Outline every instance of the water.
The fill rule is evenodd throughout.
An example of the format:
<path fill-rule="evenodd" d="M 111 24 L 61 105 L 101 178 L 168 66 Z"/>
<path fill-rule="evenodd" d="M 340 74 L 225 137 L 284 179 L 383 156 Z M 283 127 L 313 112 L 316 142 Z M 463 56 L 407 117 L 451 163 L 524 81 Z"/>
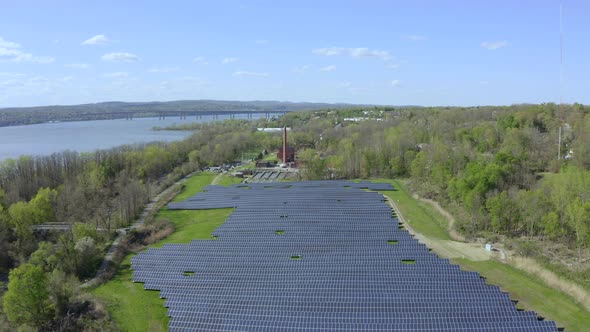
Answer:
<path fill-rule="evenodd" d="M 131 120 L 122 119 L 49 123 L 22 126 L 0 127 L 0 160 L 11 158 L 17 158 L 22 155 L 46 155 L 67 150 L 82 152 L 89 152 L 99 149 L 110 148 L 126 144 L 143 143 L 158 141 L 163 141 L 167 142 L 181 140 L 192 133 L 188 131 L 152 131 L 153 126 L 165 127 L 169 125 L 198 122 L 208 122 L 214 120 L 212 116 L 204 116 L 200 119 L 191 116 L 184 120 L 177 117 L 160 120 L 156 118 L 135 118 Z M 247 119 L 247 114 L 237 114 L 236 118 Z M 263 114 L 253 114 L 254 118 L 266 116 Z M 229 116 L 219 116 L 219 120 L 229 118 Z"/>

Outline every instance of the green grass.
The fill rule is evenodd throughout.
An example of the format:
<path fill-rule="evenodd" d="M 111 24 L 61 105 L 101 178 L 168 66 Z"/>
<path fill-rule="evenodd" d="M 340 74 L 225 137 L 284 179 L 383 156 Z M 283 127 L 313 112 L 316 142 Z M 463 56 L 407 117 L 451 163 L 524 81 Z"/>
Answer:
<path fill-rule="evenodd" d="M 123 331 L 166 331 L 169 319 L 166 314 L 168 310 L 163 306 L 164 300 L 159 298 L 159 292 L 155 291 L 147 291 L 143 289 L 143 284 L 137 283 L 132 283 L 132 272 L 130 269 L 130 262 L 132 255 L 128 255 L 121 264 L 117 273 L 113 279 L 107 283 L 100 286 L 93 290 L 92 293 L 104 301 L 107 305 L 107 309 L 119 327 Z"/>
<path fill-rule="evenodd" d="M 500 286 L 505 291 L 509 292 L 512 299 L 520 301 L 517 307 L 529 310 L 534 310 L 541 316 L 547 319 L 556 321 L 557 325 L 565 327 L 569 331 L 588 331 L 590 319 L 590 313 L 568 296 L 559 291 L 549 287 L 536 277 L 530 274 L 493 260 L 475 262 L 465 259 L 454 259 L 453 262 L 460 264 L 461 268 L 465 270 L 476 271 L 486 278 L 488 283 Z"/>
<path fill-rule="evenodd" d="M 217 184 L 217 185 L 224 186 L 229 186 L 233 184 L 237 184 L 242 182 L 243 180 L 244 179 L 233 176 L 225 174 L 221 176 L 219 181 Z"/>
<path fill-rule="evenodd" d="M 130 261 L 134 254 L 130 254 L 124 259 L 115 276 L 112 280 L 96 288 L 91 292 L 106 302 L 108 310 L 122 331 L 167 331 L 168 322 L 167 309 L 163 306 L 164 300 L 159 298 L 159 291 L 144 291 L 142 283 L 133 283 Z M 210 234 L 227 219 L 234 209 L 196 210 L 168 210 L 164 208 L 156 215 L 156 219 L 163 218 L 171 220 L 176 225 L 176 231 L 168 237 L 149 247 L 160 247 L 167 243 L 189 243 L 192 239 L 214 240 Z M 216 174 L 202 173 L 186 180 L 186 188 L 180 195 L 187 197 L 194 194 L 210 183 Z"/>
<path fill-rule="evenodd" d="M 184 182 L 184 189 L 175 197 L 173 201 L 176 202 L 184 201 L 184 200 L 202 190 L 202 188 L 210 184 L 217 174 L 208 172 L 201 172 L 191 177 Z"/>
<path fill-rule="evenodd" d="M 166 238 L 151 247 L 160 247 L 168 243 L 189 243 L 194 239 L 211 239 L 211 233 L 226 220 L 233 211 L 232 207 L 227 209 L 193 210 L 171 210 L 163 209 L 156 215 L 156 219 L 167 219 L 172 221 L 176 227 L 176 231 Z"/>
<path fill-rule="evenodd" d="M 417 232 L 431 238 L 436 238 L 446 240 L 450 240 L 447 229 L 448 225 L 448 220 L 434 208 L 427 204 L 413 198 L 412 195 L 403 182 L 389 179 L 371 180 L 377 182 L 385 182 L 390 183 L 398 190 L 394 191 L 383 191 L 382 193 L 392 199 L 396 204 L 404 217 L 411 227 Z"/>
<path fill-rule="evenodd" d="M 274 153 L 270 153 L 265 156 L 264 156 L 263 160 L 266 161 L 278 161 L 278 157 L 276 152 Z"/>

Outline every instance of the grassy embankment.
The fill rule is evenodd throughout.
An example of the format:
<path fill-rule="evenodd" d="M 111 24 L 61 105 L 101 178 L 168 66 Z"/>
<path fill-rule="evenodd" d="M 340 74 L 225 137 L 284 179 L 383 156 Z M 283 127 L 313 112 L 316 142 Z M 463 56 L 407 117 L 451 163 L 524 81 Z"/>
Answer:
<path fill-rule="evenodd" d="M 560 326 L 564 327 L 569 331 L 588 331 L 590 319 L 590 313 L 573 299 L 565 294 L 548 286 L 535 276 L 495 260 L 475 261 L 457 258 L 452 260 L 454 264 L 459 264 L 463 270 L 477 271 L 486 278 L 488 283 L 500 286 L 505 291 L 509 292 L 512 299 L 519 301 L 517 307 L 522 309 L 535 311 L 541 316 L 554 321 Z M 382 192 L 394 200 L 401 212 L 414 230 L 430 238 L 445 240 L 450 240 L 447 230 L 448 224 L 444 216 L 429 205 L 414 199 L 403 182 L 392 180 L 382 180 L 391 183 L 399 191 Z"/>
<path fill-rule="evenodd" d="M 132 272 L 130 268 L 130 261 L 134 254 L 130 254 L 124 260 L 114 278 L 109 282 L 94 289 L 93 293 L 106 302 L 110 313 L 122 331 L 166 331 L 169 319 L 166 314 L 167 309 L 163 307 L 164 300 L 159 298 L 159 291 L 145 291 L 142 283 L 132 283 Z M 210 234 L 229 217 L 233 209 L 220 209 L 193 211 L 185 210 L 168 210 L 164 208 L 157 214 L 156 218 L 165 218 L 171 220 L 176 225 L 176 231 L 165 239 L 150 247 L 160 247 L 167 243 L 188 243 L 194 239 L 212 240 Z M 173 201 L 181 201 L 198 192 L 204 187 L 210 184 L 217 174 L 209 173 L 200 173 L 187 180 L 183 190 Z M 237 181 L 232 177 L 223 175 L 218 184 L 223 185 L 228 185 Z"/>

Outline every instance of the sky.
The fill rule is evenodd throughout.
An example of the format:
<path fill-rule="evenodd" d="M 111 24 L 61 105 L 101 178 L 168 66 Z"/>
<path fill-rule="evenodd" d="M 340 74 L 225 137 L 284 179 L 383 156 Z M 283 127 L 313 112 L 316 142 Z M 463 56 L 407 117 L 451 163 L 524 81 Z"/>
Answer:
<path fill-rule="evenodd" d="M 197 99 L 237 100 L 267 100 L 396 105 L 507 105 L 515 103 L 574 102 L 590 104 L 590 19 L 590 3 L 586 0 L 563 0 L 562 22 L 563 38 L 563 70 L 560 75 L 560 0 L 452 1 L 448 0 L 376 1 L 309 1 L 305 0 L 287 1 L 130 1 L 0 0 L 0 107 L 9 107 L 89 103 L 108 101 L 159 101 Z"/>

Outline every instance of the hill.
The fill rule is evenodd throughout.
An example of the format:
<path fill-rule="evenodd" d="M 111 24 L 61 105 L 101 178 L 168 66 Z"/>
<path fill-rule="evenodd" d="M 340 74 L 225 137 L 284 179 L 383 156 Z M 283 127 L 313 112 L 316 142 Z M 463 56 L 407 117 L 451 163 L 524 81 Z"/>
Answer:
<path fill-rule="evenodd" d="M 120 102 L 116 101 L 75 105 L 60 105 L 12 108 L 0 108 L 0 126 L 24 125 L 54 121 L 69 121 L 109 119 L 133 117 L 146 117 L 183 112 L 205 113 L 238 112 L 286 112 L 302 110 L 315 110 L 329 108 L 339 109 L 360 105 L 355 105 L 339 103 L 335 104 L 303 102 L 261 101 L 230 101 L 208 100 L 178 100 L 180 101 L 152 102 Z"/>

